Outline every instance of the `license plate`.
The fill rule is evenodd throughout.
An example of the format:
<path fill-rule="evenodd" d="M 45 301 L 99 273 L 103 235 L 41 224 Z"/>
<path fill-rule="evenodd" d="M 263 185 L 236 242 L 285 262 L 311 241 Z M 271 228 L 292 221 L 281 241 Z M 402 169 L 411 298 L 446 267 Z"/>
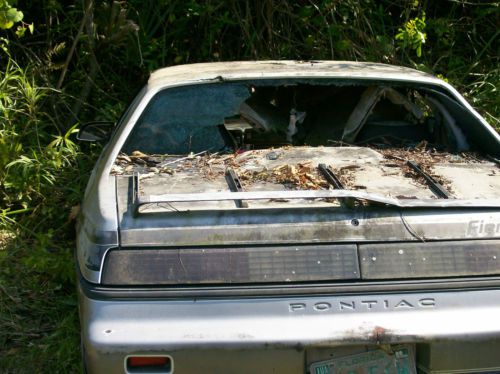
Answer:
<path fill-rule="evenodd" d="M 392 351 L 388 354 L 386 351 L 379 349 L 357 354 L 337 358 L 325 361 L 321 361 L 311 364 L 310 369 L 310 374 L 416 374 L 415 358 L 413 346 L 399 346 L 397 347 L 392 347 Z"/>

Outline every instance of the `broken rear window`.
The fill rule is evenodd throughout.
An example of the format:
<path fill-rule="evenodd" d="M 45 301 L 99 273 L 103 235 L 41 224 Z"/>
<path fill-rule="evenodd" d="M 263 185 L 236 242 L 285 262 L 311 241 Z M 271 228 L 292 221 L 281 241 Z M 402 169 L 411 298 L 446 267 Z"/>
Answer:
<path fill-rule="evenodd" d="M 248 87 L 243 84 L 206 84 L 171 88 L 160 92 L 153 98 L 136 124 L 124 147 L 124 153 L 130 153 L 136 149 L 151 154 L 186 154 L 190 152 L 199 152 L 203 150 L 217 151 L 225 147 L 225 141 L 219 125 L 224 123 L 224 118 L 236 114 L 242 101 L 250 96 Z"/>
<path fill-rule="evenodd" d="M 169 88 L 160 92 L 151 100 L 135 125 L 113 167 L 112 173 L 118 175 L 159 175 L 144 181 L 140 192 L 148 196 L 177 193 L 189 193 L 309 190 L 357 190 L 400 199 L 459 199 L 494 198 L 500 186 L 500 180 L 495 162 L 499 151 L 497 141 L 470 111 L 438 87 L 396 82 L 297 79 L 223 82 Z M 288 200 L 286 196 L 259 202 L 232 201 L 200 202 L 202 208 L 219 208 L 267 205 L 316 204 L 330 204 L 336 199 Z M 169 205 L 169 209 L 177 209 L 179 203 Z"/>
<path fill-rule="evenodd" d="M 411 147 L 425 141 L 436 149 L 457 152 L 470 150 L 478 140 L 486 143 L 490 153 L 498 152 L 488 145 L 488 137 L 483 134 L 480 126 L 473 131 L 477 121 L 468 110 L 446 95 L 428 87 L 389 84 L 382 82 L 365 83 L 338 81 L 267 81 L 252 82 L 225 82 L 169 88 L 158 93 L 147 106 L 130 135 L 122 151 L 127 154 L 137 150 L 149 154 L 173 154 L 178 155 L 208 151 L 212 152 L 257 149 L 288 145 L 326 146 L 344 144 L 378 144 L 397 147 Z"/>

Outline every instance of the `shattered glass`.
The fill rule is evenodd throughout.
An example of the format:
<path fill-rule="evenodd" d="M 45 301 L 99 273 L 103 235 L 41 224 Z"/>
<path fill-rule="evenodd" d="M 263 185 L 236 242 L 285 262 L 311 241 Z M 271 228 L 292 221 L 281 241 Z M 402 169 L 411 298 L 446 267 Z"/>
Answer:
<path fill-rule="evenodd" d="M 224 84 L 211 84 L 187 86 L 172 88 L 160 92 L 150 102 L 137 122 L 124 147 L 123 152 L 130 155 L 136 149 L 148 154 L 159 154 L 163 153 L 176 154 L 184 154 L 195 153 L 207 150 L 215 152 L 225 147 L 225 141 L 217 125 L 222 124 L 225 117 L 233 116 L 238 113 L 240 104 L 250 95 L 247 85 L 238 83 L 226 83 Z"/>

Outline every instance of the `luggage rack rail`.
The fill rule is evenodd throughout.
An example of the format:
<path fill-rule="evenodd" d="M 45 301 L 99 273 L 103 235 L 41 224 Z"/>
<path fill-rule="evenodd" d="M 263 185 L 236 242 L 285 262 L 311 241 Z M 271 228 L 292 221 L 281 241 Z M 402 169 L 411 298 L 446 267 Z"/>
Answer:
<path fill-rule="evenodd" d="M 173 193 L 158 195 L 141 195 L 140 179 L 141 175 L 138 173 L 133 174 L 133 203 L 134 215 L 141 214 L 138 209 L 142 206 L 150 204 L 171 203 L 182 203 L 212 201 L 238 201 L 284 199 L 304 199 L 308 200 L 321 199 L 337 199 L 341 201 L 349 198 L 392 207 L 401 208 L 500 208 L 500 199 L 407 199 L 395 198 L 354 190 L 337 189 L 331 190 L 301 190 L 267 191 L 215 192 L 189 193 Z"/>

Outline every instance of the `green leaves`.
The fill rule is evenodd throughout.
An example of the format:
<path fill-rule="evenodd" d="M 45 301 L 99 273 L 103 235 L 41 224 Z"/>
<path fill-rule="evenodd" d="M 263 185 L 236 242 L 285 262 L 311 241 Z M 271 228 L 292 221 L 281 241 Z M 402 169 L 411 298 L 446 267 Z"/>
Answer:
<path fill-rule="evenodd" d="M 7 0 L 0 0 L 0 29 L 9 29 L 13 27 L 17 23 L 22 21 L 23 17 L 23 13 L 15 8 L 9 3 L 15 4 L 15 0 L 10 2 Z"/>
<path fill-rule="evenodd" d="M 426 25 L 425 18 L 425 12 L 421 18 L 417 17 L 406 22 L 403 28 L 399 28 L 395 38 L 403 48 L 409 48 L 415 51 L 417 56 L 421 58 L 422 52 L 422 45 L 426 42 L 427 36 L 425 32 Z"/>
<path fill-rule="evenodd" d="M 77 145 L 71 140 L 71 136 L 77 131 L 74 125 L 65 133 L 57 133 L 50 125 L 51 119 L 44 111 L 40 110 L 42 102 L 48 91 L 44 88 L 37 85 L 30 68 L 23 69 L 10 59 L 4 71 L 0 71 L 0 169 L 4 171 L 0 175 L 0 201 L 2 206 L 16 210 L 20 207 L 37 207 L 49 196 L 55 182 L 64 168 L 73 165 L 79 152 Z"/>
<path fill-rule="evenodd" d="M 13 5 L 17 4 L 17 0 L 0 0 L 0 29 L 4 29 L 4 30 L 12 28 L 16 24 L 21 23 L 17 28 L 15 33 L 17 37 L 23 37 L 27 29 L 32 35 L 34 31 L 34 23 L 28 24 L 22 22 L 24 16 L 23 12 L 12 6 Z M 9 52 L 4 39 L 2 44 L 0 42 L 0 47 L 8 54 Z"/>
<path fill-rule="evenodd" d="M 25 34 L 26 30 L 29 30 L 32 35 L 34 31 L 34 24 L 32 23 L 30 24 L 24 24 L 17 27 L 16 32 L 15 32 L 17 37 L 23 37 Z"/>

